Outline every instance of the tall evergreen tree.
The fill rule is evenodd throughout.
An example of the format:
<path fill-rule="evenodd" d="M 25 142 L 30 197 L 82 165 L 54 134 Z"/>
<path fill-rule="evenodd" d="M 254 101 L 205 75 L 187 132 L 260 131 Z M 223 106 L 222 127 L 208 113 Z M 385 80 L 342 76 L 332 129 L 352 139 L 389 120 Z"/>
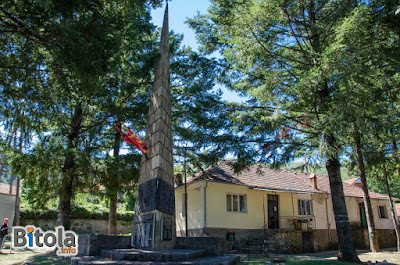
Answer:
<path fill-rule="evenodd" d="M 14 98 L 22 103 L 20 106 L 25 108 L 26 117 L 41 124 L 38 137 L 39 143 L 28 153 L 32 155 L 24 160 L 33 162 L 34 167 L 19 166 L 21 170 L 30 171 L 29 177 L 41 179 L 52 183 L 38 188 L 42 190 L 50 186 L 56 187 L 60 198 L 58 223 L 68 229 L 70 225 L 71 198 L 76 185 L 84 182 L 88 161 L 93 133 L 97 126 L 105 122 L 109 114 L 103 108 L 110 87 L 106 86 L 108 80 L 122 65 L 123 61 L 136 65 L 136 72 L 143 64 L 131 56 L 128 60 L 122 60 L 133 53 L 126 52 L 128 48 L 138 54 L 144 53 L 149 43 L 145 41 L 151 35 L 152 27 L 150 23 L 149 9 L 145 1 L 130 3 L 123 1 L 108 2 L 104 1 L 77 1 L 73 3 L 54 1 L 19 1 L 16 5 L 12 0 L 1 3 L 1 29 L 5 34 L 1 41 L 1 60 L 3 64 L 0 73 L 2 93 L 2 98 Z M 39 162 L 43 157 L 53 157 L 53 161 Z M 39 165 L 48 167 L 38 170 Z M 155 5 L 160 1 L 152 1 Z"/>
<path fill-rule="evenodd" d="M 355 153 L 355 158 L 357 162 L 363 191 L 369 234 L 371 251 L 379 251 L 378 239 L 376 235 L 372 208 L 368 193 L 367 176 L 364 154 L 367 146 L 374 145 L 374 136 L 379 132 L 385 135 L 393 129 L 393 122 L 397 122 L 397 111 L 394 107 L 400 101 L 396 89 L 399 83 L 396 69 L 399 64 L 391 54 L 395 51 L 399 51 L 399 34 L 383 23 L 381 11 L 372 5 L 360 4 L 353 10 L 336 30 L 336 38 L 330 47 L 330 51 L 327 55 L 326 64 L 335 70 L 335 84 L 342 91 L 342 95 L 347 101 L 340 110 L 342 114 L 340 121 L 349 129 L 340 132 L 343 137 L 349 132 L 350 141 Z"/>
<path fill-rule="evenodd" d="M 282 1 L 278 0 L 252 1 L 233 1 L 215 0 L 207 16 L 200 15 L 189 21 L 192 27 L 196 30 L 204 51 L 210 53 L 219 50 L 229 63 L 229 68 L 225 68 L 226 85 L 250 96 L 251 100 L 247 106 L 235 106 L 238 110 L 234 115 L 239 127 L 248 129 L 260 142 L 257 151 L 252 153 L 250 159 L 278 164 L 319 149 L 326 163 L 330 184 L 340 250 L 339 259 L 359 262 L 354 247 L 345 203 L 341 178 L 339 157 L 353 122 L 365 118 L 363 114 L 367 109 L 357 104 L 372 94 L 378 94 L 379 88 L 364 85 L 360 88 L 349 86 L 358 82 L 346 77 L 352 69 L 359 73 L 364 69 L 360 63 L 346 69 L 354 60 L 365 59 L 368 64 L 379 61 L 380 54 L 377 39 L 371 47 L 364 45 L 368 38 L 360 40 L 361 36 L 346 31 L 353 22 L 371 24 L 369 20 L 353 21 L 367 4 L 354 1 Z M 382 71 L 370 66 L 369 81 L 377 82 Z M 365 50 L 376 53 L 371 58 L 364 55 Z M 360 95 L 364 95 L 360 100 L 352 101 Z M 378 40 L 388 35 L 384 32 Z M 372 21 L 373 29 L 379 30 Z M 390 40 L 380 47 L 390 44 Z M 354 79 L 357 74 L 350 74 Z M 367 100 L 360 104 L 367 104 Z"/>

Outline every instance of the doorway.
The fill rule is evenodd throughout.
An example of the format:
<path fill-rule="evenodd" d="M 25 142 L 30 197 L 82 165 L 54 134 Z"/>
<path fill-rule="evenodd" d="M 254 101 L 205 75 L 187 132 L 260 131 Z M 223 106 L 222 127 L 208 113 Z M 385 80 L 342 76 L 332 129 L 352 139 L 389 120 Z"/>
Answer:
<path fill-rule="evenodd" d="M 363 229 L 367 229 L 367 223 L 365 207 L 364 203 L 359 203 L 360 220 L 360 228 Z"/>
<path fill-rule="evenodd" d="M 278 195 L 271 195 L 269 193 L 267 198 L 268 200 L 268 229 L 279 229 L 279 218 Z"/>

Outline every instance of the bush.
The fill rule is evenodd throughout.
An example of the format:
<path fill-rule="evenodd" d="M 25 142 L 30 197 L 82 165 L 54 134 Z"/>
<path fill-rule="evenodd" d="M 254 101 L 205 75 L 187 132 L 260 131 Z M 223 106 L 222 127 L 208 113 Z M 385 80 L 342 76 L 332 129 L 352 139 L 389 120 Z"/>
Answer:
<path fill-rule="evenodd" d="M 88 194 L 77 194 L 71 204 L 72 215 L 72 219 L 89 219 L 108 220 L 109 213 L 109 209 L 107 200 L 103 199 L 99 196 Z M 54 199 L 47 202 L 43 208 L 33 208 L 31 203 L 29 203 L 22 195 L 21 200 L 20 211 L 20 215 L 21 219 L 56 219 L 58 214 L 58 200 Z M 127 210 L 124 203 L 119 203 L 117 211 L 117 219 L 125 221 L 132 221 L 134 212 Z"/>

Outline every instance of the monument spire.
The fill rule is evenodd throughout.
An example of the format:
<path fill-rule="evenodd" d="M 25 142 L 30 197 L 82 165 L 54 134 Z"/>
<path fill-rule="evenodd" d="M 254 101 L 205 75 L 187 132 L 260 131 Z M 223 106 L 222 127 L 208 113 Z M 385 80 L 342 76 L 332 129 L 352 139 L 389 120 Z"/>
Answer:
<path fill-rule="evenodd" d="M 136 247 L 146 247 L 154 249 L 172 249 L 175 245 L 176 234 L 175 229 L 175 205 L 173 167 L 172 146 L 171 98 L 170 91 L 169 35 L 168 22 L 168 3 L 165 10 L 160 43 L 160 50 L 155 73 L 148 115 L 146 134 L 145 141 L 148 148 L 148 155 L 142 157 L 138 186 L 138 194 L 135 209 L 134 223 L 132 233 L 132 245 Z"/>

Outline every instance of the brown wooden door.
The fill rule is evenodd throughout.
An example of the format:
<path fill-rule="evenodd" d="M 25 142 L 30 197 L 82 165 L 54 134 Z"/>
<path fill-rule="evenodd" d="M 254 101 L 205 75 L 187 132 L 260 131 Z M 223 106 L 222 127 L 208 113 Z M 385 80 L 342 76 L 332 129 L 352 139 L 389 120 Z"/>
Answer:
<path fill-rule="evenodd" d="M 268 229 L 279 229 L 279 220 L 278 195 L 268 195 Z"/>

